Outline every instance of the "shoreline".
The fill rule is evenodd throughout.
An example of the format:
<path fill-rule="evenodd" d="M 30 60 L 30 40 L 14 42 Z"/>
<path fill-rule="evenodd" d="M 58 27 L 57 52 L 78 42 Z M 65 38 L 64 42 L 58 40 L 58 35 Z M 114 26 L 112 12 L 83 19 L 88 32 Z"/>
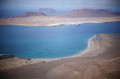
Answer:
<path fill-rule="evenodd" d="M 70 58 L 79 57 L 83 54 L 85 53 L 85 51 L 89 50 L 91 47 L 91 42 L 94 41 L 92 40 L 98 36 L 96 35 L 92 36 L 92 37 L 88 39 L 87 43 L 87 47 L 83 50 L 79 51 L 80 52 L 76 54 L 71 56 L 59 58 L 47 58 L 43 59 L 45 58 L 38 59 L 40 58 L 34 58 L 30 60 L 38 60 L 47 61 L 58 60 Z"/>
<path fill-rule="evenodd" d="M 40 26 L 42 25 L 38 26 L 40 25 L 32 25 L 34 26 L 29 25 L 25 25 L 19 24 L 21 25 L 17 24 L 12 24 L 16 26 L 19 25 L 17 26 L 28 27 L 57 27 L 67 25 L 65 26 L 74 25 L 87 24 L 92 24 L 103 23 L 107 23 L 116 22 L 120 22 L 120 21 L 111 21 L 109 22 L 82 22 L 84 23 L 79 22 L 75 23 L 77 22 L 73 23 L 64 23 L 52 24 L 46 25 Z M 6 24 L 0 24 L 1 25 L 6 25 Z M 10 24 L 7 24 L 7 26 L 8 25 Z M 11 23 L 10 25 L 12 25 Z"/>
<path fill-rule="evenodd" d="M 37 61 L 35 60 L 40 61 L 46 61 L 47 62 L 57 60 L 65 59 L 77 57 L 81 57 L 81 55 L 85 53 L 85 52 L 91 48 L 91 42 L 94 41 L 92 40 L 98 36 L 96 35 L 92 36 L 92 37 L 88 39 L 87 43 L 87 47 L 83 50 L 79 51 L 80 52 L 71 56 L 58 58 L 29 58 L 19 57 L 17 58 L 29 59 L 35 61 L 33 60 Z M 8 55 L 6 54 L 0 54 L 1 55 Z M 15 55 L 15 57 L 16 57 L 16 56 Z"/>
<path fill-rule="evenodd" d="M 70 69 L 70 71 L 74 72 L 78 72 L 78 74 L 86 72 L 87 72 L 86 69 L 90 69 L 94 74 L 95 69 L 96 71 L 97 74 L 98 70 L 96 70 L 96 68 L 100 69 L 99 71 L 102 73 L 101 69 L 106 66 L 105 71 L 109 71 L 106 69 L 110 66 L 106 65 L 109 63 L 111 68 L 111 66 L 115 68 L 113 68 L 114 70 L 117 66 L 119 69 L 119 65 L 116 63 L 119 63 L 120 50 L 119 48 L 120 38 L 115 37 L 112 35 L 120 35 L 120 33 L 118 34 L 99 34 L 94 36 L 88 40 L 88 46 L 86 50 L 82 51 L 82 53 L 77 54 L 73 56 L 64 58 L 50 59 L 30 59 L 17 57 L 6 59 L 0 60 L 0 72 L 11 72 L 9 73 L 13 72 L 13 75 L 18 73 L 20 77 L 24 77 L 25 74 L 31 74 L 32 72 L 37 74 L 32 74 L 35 75 L 39 75 L 38 72 L 42 74 L 50 74 L 50 77 L 52 76 L 56 76 L 54 74 L 59 75 L 60 75 Z M 60 71 L 62 72 L 60 73 L 56 73 Z M 21 71 L 22 69 L 22 73 L 20 73 Z M 66 73 L 70 73 L 69 71 Z M 49 78 L 52 79 L 54 79 L 53 78 Z M 117 64 L 116 66 L 114 65 Z M 32 79 L 31 75 L 30 76 Z M 32 78 L 35 79 L 37 78 Z M 83 70 L 84 67 L 84 71 Z M 51 74 L 52 72 L 53 74 Z M 39 78 L 41 78 L 40 76 Z M 44 77 L 43 79 L 45 79 Z M 101 77 L 100 79 L 102 79 Z M 46 72 L 43 72 L 44 71 Z"/>
<path fill-rule="evenodd" d="M 100 23 L 115 22 L 120 22 L 120 17 L 101 17 L 103 18 L 99 17 L 94 18 L 90 17 L 82 18 L 77 18 L 63 17 L 58 17 L 44 16 L 33 16 L 31 17 L 24 17 L 10 18 L 3 18 L 5 19 L 1 18 L 0 19 L 0 25 L 13 25 L 28 26 L 37 26 L 42 27 L 40 26 L 44 27 L 48 27 L 46 26 L 50 27 L 54 27 L 64 25 L 76 25 L 90 23 Z"/>
<path fill-rule="evenodd" d="M 120 21 L 113 21 L 109 22 L 96 22 L 84 23 L 72 23 L 66 24 L 68 23 L 64 24 L 54 24 L 42 26 L 37 26 L 25 25 L 12 25 L 10 26 L 15 26 L 28 27 L 53 27 L 66 26 L 64 25 L 68 26 L 72 26 L 76 25 L 77 26 L 83 24 L 94 24 L 103 23 L 107 23 L 120 22 Z M 0 26 L 2 26 L 1 23 Z M 3 25 L 4 27 L 4 24 Z"/>

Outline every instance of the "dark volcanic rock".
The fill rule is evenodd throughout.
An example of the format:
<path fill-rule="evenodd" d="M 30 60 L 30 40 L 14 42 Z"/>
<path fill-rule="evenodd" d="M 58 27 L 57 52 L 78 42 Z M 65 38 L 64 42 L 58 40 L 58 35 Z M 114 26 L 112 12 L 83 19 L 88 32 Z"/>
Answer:
<path fill-rule="evenodd" d="M 22 17 L 35 16 L 45 16 L 45 14 L 41 12 L 25 12 L 22 16 L 21 14 Z"/>
<path fill-rule="evenodd" d="M 54 9 L 46 8 L 41 8 L 40 7 L 39 12 L 41 12 L 48 15 L 53 14 L 57 13 L 56 12 Z"/>
<path fill-rule="evenodd" d="M 0 54 L 0 59 L 5 59 L 11 58 L 15 57 L 11 54 L 2 54 L 1 56 Z"/>
<path fill-rule="evenodd" d="M 102 9 L 95 9 L 97 10 L 91 9 L 77 9 L 73 10 L 65 15 L 65 16 L 70 17 L 107 17 L 120 16 L 120 13 L 116 12 L 114 12 Z"/>

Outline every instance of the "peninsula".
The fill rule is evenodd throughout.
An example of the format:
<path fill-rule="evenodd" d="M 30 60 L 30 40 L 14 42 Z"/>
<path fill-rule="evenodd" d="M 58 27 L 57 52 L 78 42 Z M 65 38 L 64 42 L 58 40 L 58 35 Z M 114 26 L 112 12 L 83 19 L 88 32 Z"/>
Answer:
<path fill-rule="evenodd" d="M 119 72 L 120 74 L 120 67 L 119 69 L 120 63 L 120 48 L 119 50 L 120 44 L 120 37 L 116 37 L 116 35 L 120 35 L 120 34 L 100 34 L 91 40 L 91 48 L 90 48 L 87 50 L 78 55 L 72 57 L 56 59 L 38 59 L 36 60 L 32 59 L 32 60 L 24 58 L 14 57 L 13 58 L 0 60 L 0 77 L 3 79 L 25 79 L 64 79 L 80 79 L 78 78 L 85 79 L 119 79 L 120 77 Z"/>

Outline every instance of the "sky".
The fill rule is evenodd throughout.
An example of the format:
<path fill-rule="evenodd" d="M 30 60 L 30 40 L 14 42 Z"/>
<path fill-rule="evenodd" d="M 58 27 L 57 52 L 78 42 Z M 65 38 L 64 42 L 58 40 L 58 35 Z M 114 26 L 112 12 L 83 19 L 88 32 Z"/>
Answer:
<path fill-rule="evenodd" d="M 91 8 L 98 9 L 96 8 L 107 9 L 120 9 L 120 0 L 0 0 L 0 9 L 32 9 L 47 8 L 59 9 L 62 10 L 62 9 L 65 10 L 76 9 L 87 8 Z"/>

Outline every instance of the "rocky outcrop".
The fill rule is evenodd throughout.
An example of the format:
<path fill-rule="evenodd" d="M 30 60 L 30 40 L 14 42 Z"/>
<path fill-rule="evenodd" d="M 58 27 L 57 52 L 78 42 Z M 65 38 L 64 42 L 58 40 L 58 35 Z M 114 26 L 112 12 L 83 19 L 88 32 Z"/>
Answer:
<path fill-rule="evenodd" d="M 5 59 L 11 58 L 15 57 L 11 54 L 1 54 L 0 57 L 0 59 Z"/>
<path fill-rule="evenodd" d="M 24 17 L 35 16 L 45 16 L 45 14 L 41 12 L 26 12 L 22 15 L 20 16 Z"/>
<path fill-rule="evenodd" d="M 25 13 L 21 15 L 21 17 L 25 17 L 34 16 L 44 16 L 48 15 L 55 14 L 55 10 L 54 9 L 46 8 L 40 8 L 39 11 L 35 12 L 25 12 Z"/>
<path fill-rule="evenodd" d="M 91 9 L 77 9 L 73 10 L 70 12 L 64 15 L 64 16 L 71 17 L 109 17 L 120 16 L 120 13 L 116 12 L 108 11 L 110 10 L 100 9 L 95 9 L 97 10 Z"/>
<path fill-rule="evenodd" d="M 39 12 L 41 12 L 48 15 L 55 14 L 57 12 L 53 9 L 49 8 L 41 8 L 40 7 Z"/>
<path fill-rule="evenodd" d="M 14 58 L 4 59 L 0 60 L 0 71 L 9 69 L 21 67 L 21 66 L 26 65 L 33 63 L 35 63 L 30 60 L 32 59 L 27 58 L 13 57 Z"/>

